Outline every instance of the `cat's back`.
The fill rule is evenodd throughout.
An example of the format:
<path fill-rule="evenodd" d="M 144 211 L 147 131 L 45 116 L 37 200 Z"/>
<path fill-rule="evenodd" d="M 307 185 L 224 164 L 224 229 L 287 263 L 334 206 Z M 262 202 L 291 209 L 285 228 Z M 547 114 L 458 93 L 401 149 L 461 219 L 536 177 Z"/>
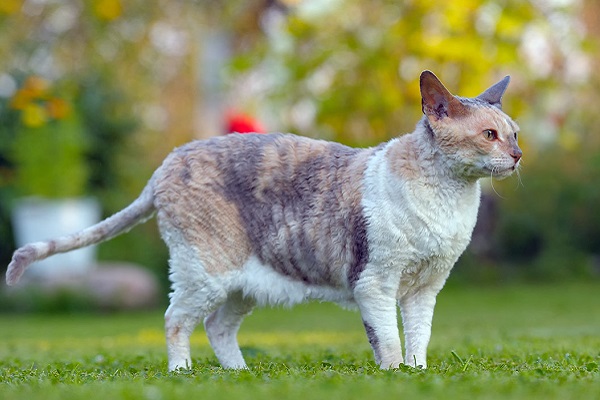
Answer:
<path fill-rule="evenodd" d="M 338 143 L 319 140 L 288 134 L 275 133 L 271 134 L 232 134 L 209 139 L 192 141 L 174 150 L 166 159 L 157 173 L 157 190 L 175 185 L 187 187 L 212 182 L 212 188 L 217 182 L 229 197 L 244 196 L 242 192 L 246 189 L 260 197 L 270 188 L 280 190 L 287 186 L 293 185 L 298 195 L 299 186 L 329 183 L 341 173 L 346 175 L 352 172 L 358 154 L 365 150 L 351 148 Z"/>

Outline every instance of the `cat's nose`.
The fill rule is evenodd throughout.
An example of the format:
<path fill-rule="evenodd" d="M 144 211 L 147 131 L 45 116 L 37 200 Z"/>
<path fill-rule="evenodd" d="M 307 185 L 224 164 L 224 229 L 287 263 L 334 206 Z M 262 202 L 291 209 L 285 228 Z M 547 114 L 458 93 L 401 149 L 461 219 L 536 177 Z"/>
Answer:
<path fill-rule="evenodd" d="M 520 160 L 522 156 L 522 152 L 521 149 L 517 148 L 515 148 L 510 154 L 516 164 Z"/>

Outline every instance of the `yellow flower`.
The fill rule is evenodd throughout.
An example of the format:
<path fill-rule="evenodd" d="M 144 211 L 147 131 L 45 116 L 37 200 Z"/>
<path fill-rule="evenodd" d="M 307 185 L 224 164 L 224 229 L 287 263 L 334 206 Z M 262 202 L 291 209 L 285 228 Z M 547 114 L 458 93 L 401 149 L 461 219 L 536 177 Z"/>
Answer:
<path fill-rule="evenodd" d="M 21 115 L 21 120 L 23 124 L 27 127 L 34 128 L 43 126 L 47 122 L 48 116 L 46 110 L 43 106 L 35 103 L 28 103 L 23 109 Z"/>
<path fill-rule="evenodd" d="M 95 0 L 94 11 L 97 17 L 104 20 L 111 21 L 119 17 L 122 13 L 122 5 L 120 0 Z"/>

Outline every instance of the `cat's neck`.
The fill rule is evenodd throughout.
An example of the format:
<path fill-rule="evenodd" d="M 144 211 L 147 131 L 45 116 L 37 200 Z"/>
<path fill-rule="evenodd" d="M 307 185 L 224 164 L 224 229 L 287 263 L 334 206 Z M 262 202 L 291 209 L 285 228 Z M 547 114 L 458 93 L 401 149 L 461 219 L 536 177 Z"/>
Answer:
<path fill-rule="evenodd" d="M 480 198 L 480 186 L 477 179 L 468 179 L 455 172 L 454 161 L 439 148 L 431 130 L 421 121 L 413 132 L 390 141 L 372 157 L 366 171 L 365 204 L 375 204 L 373 206 L 391 210 L 386 215 L 392 225 L 406 224 L 406 215 L 417 215 L 420 221 L 425 221 L 430 228 L 442 229 L 442 225 L 460 220 L 466 215 L 471 220 L 475 220 Z"/>
<path fill-rule="evenodd" d="M 418 180 L 424 184 L 438 185 L 445 186 L 449 184 L 453 186 L 469 187 L 477 184 L 479 180 L 463 173 L 463 169 L 457 161 L 443 152 L 436 141 L 435 134 L 424 116 L 417 125 L 414 131 L 390 142 L 387 155 L 389 164 L 392 172 L 404 180 Z"/>

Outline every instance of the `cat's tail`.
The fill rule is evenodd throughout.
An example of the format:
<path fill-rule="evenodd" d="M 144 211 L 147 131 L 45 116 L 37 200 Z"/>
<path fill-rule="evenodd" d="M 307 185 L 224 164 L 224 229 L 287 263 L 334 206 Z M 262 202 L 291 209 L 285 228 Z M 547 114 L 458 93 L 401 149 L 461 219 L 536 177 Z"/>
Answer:
<path fill-rule="evenodd" d="M 8 285 L 16 284 L 28 266 L 32 263 L 58 253 L 62 253 L 99 243 L 110 239 L 129 230 L 138 224 L 152 217 L 155 211 L 152 179 L 148 184 L 137 199 L 127 207 L 97 224 L 76 233 L 51 240 L 26 244 L 15 251 L 6 273 L 6 281 Z"/>

